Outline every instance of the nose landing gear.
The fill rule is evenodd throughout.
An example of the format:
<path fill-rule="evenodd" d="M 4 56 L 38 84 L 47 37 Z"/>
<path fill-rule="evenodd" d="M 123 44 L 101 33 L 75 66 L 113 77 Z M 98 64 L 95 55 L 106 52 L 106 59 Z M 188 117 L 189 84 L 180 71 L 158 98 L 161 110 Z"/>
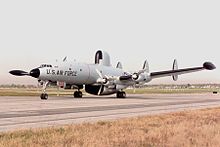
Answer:
<path fill-rule="evenodd" d="M 41 99 L 43 100 L 47 100 L 48 98 L 48 94 L 46 93 L 42 93 L 40 96 Z"/>
<path fill-rule="evenodd" d="M 46 89 L 49 83 L 49 81 L 47 81 L 43 83 L 43 91 L 42 89 L 43 92 L 40 96 L 41 99 L 43 100 L 47 100 L 48 98 L 48 94 L 46 93 Z"/>

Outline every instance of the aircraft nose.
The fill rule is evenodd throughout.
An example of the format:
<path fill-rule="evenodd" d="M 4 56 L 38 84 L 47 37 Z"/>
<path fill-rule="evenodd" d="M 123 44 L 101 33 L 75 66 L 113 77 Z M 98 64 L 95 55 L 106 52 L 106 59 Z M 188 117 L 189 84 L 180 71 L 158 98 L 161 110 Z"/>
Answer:
<path fill-rule="evenodd" d="M 30 71 L 30 76 L 35 77 L 33 78 L 38 78 L 40 75 L 40 70 L 37 68 L 33 69 Z"/>

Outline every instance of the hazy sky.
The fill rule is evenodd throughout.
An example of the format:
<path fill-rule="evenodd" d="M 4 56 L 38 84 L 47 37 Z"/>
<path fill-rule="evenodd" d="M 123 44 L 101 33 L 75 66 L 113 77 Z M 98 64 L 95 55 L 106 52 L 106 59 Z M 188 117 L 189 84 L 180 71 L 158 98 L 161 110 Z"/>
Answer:
<path fill-rule="evenodd" d="M 73 59 L 84 62 L 94 62 L 94 55 L 97 49 L 103 49 L 110 53 L 112 62 L 115 67 L 117 60 L 121 61 L 125 69 L 130 70 L 137 70 L 142 67 L 144 60 L 148 59 L 151 71 L 155 71 L 171 69 L 173 58 L 177 59 L 180 67 L 201 66 L 204 61 L 212 61 L 218 68 L 214 71 L 206 71 L 180 76 L 178 83 L 199 83 L 203 82 L 216 83 L 220 83 L 220 1 L 188 0 L 181 1 L 173 0 L 150 1 L 144 0 L 113 0 L 109 1 L 103 0 L 82 0 L 78 1 L 66 0 L 39 0 L 35 1 L 25 0 L 9 0 L 5 1 L 0 1 L 0 65 L 0 84 L 9 83 L 31 84 L 36 83 L 36 79 L 28 77 L 14 77 L 8 74 L 8 71 L 12 69 L 23 69 L 28 71 L 33 68 L 38 66 L 42 63 L 46 63 L 53 62 L 57 59 L 61 60 L 63 57 L 68 56 L 68 60 Z M 152 83 L 174 83 L 170 77 L 157 80 Z"/>

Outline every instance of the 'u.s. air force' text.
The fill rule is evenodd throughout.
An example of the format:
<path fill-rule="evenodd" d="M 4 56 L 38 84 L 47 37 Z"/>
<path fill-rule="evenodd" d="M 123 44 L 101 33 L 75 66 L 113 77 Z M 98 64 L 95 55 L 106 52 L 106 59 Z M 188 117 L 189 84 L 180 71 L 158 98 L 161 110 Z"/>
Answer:
<path fill-rule="evenodd" d="M 46 72 L 48 75 L 52 75 L 63 76 L 77 76 L 77 71 L 69 71 L 57 70 L 47 69 Z"/>

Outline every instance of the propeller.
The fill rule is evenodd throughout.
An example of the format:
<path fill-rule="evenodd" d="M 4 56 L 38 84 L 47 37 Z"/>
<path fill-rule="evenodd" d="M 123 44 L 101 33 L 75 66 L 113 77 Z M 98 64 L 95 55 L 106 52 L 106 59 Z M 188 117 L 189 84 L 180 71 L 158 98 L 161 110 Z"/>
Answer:
<path fill-rule="evenodd" d="M 108 82 L 108 78 L 103 76 L 101 72 L 97 69 L 96 70 L 96 71 L 99 76 L 99 78 L 97 80 L 98 83 L 106 84 Z"/>
<path fill-rule="evenodd" d="M 29 72 L 28 72 L 21 70 L 15 70 L 9 71 L 9 73 L 15 76 L 30 76 L 36 78 L 38 78 L 40 75 L 40 70 L 38 68 L 34 68 L 36 69 L 33 69 Z"/>
<path fill-rule="evenodd" d="M 99 91 L 98 90 L 98 95 L 100 95 L 104 89 L 105 87 L 105 85 L 112 84 L 110 82 L 114 80 L 119 80 L 117 79 L 119 78 L 115 77 L 104 75 L 97 69 L 96 70 L 96 71 L 99 76 L 98 80 L 97 78 L 97 83 L 99 83 L 101 85 Z"/>
<path fill-rule="evenodd" d="M 103 75 L 97 68 L 96 71 L 99 76 L 98 80 L 97 78 L 97 83 L 106 84 L 109 82 L 116 80 L 120 80 L 120 77 L 112 76 Z"/>

